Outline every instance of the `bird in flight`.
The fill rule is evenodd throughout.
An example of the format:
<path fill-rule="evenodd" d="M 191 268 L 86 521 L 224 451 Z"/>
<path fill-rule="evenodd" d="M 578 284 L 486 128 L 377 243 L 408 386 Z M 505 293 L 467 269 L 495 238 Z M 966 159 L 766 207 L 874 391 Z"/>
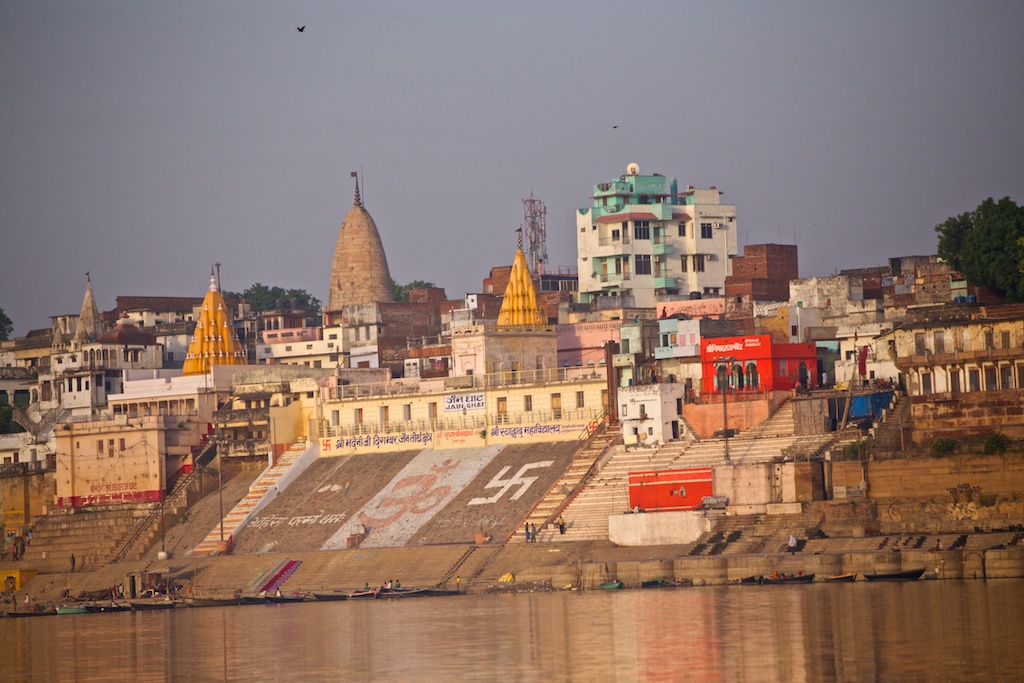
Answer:
<path fill-rule="evenodd" d="M 297 27 L 297 31 L 300 32 L 304 32 L 305 26 L 300 26 L 302 27 Z"/>
<path fill-rule="evenodd" d="M 616 129 L 620 126 L 616 125 L 612 125 L 613 129 Z"/>

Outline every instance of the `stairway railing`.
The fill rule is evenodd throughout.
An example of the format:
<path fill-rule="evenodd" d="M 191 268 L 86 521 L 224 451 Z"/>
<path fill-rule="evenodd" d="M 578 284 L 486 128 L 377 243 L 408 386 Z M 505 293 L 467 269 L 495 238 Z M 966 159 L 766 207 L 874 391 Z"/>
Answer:
<path fill-rule="evenodd" d="M 187 495 L 188 486 L 200 475 L 201 467 L 200 463 L 206 463 L 211 461 L 216 449 L 216 444 L 211 441 L 205 450 L 196 459 L 196 465 L 188 475 L 179 480 L 172 491 L 162 503 L 153 508 L 149 515 L 137 526 L 118 552 L 111 560 L 110 564 L 115 564 L 125 559 L 140 537 L 147 531 L 152 529 L 154 519 L 158 517 L 164 513 L 168 504 L 173 502 L 182 497 Z"/>

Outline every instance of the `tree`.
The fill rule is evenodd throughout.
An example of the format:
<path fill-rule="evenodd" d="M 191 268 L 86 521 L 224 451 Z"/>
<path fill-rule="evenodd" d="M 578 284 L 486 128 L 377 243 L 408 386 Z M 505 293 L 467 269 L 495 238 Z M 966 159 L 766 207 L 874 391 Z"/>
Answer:
<path fill-rule="evenodd" d="M 13 330 L 13 323 L 3 310 L 4 309 L 0 309 L 0 341 L 8 340 Z"/>
<path fill-rule="evenodd" d="M 940 257 L 962 274 L 973 284 L 983 286 L 1012 302 L 1024 301 L 1024 287 L 1020 269 L 1022 254 L 1020 241 L 1024 234 L 1024 209 L 1006 197 L 996 202 L 991 197 L 982 202 L 974 211 L 950 218 L 935 227 L 938 238 L 937 250 Z"/>
<path fill-rule="evenodd" d="M 414 289 L 431 288 L 435 286 L 434 283 L 421 280 L 415 280 L 407 284 L 400 285 L 396 282 L 392 281 L 392 297 L 394 301 L 405 303 L 409 302 L 409 291 Z"/>
<path fill-rule="evenodd" d="M 312 316 L 318 316 L 321 312 L 322 304 L 320 300 L 303 289 L 286 289 L 276 286 L 270 287 L 256 282 L 241 293 L 225 291 L 224 298 L 244 298 L 254 312 L 274 310 L 279 302 L 284 302 L 285 308 L 293 308 L 292 302 L 294 298 L 297 309 L 303 311 Z"/>
<path fill-rule="evenodd" d="M 10 434 L 24 432 L 25 430 L 22 426 L 13 420 L 13 407 L 5 403 L 0 403 L 0 434 Z"/>

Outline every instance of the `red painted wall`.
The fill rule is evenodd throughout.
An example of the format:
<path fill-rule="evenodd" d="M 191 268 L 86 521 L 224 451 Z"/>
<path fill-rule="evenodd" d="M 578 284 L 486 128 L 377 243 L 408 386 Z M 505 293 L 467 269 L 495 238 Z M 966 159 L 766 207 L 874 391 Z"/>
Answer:
<path fill-rule="evenodd" d="M 629 473 L 629 503 L 631 509 L 637 507 L 644 511 L 667 510 L 691 510 L 701 507 L 704 496 L 713 496 L 712 468 L 700 468 L 698 469 L 669 470 Z"/>

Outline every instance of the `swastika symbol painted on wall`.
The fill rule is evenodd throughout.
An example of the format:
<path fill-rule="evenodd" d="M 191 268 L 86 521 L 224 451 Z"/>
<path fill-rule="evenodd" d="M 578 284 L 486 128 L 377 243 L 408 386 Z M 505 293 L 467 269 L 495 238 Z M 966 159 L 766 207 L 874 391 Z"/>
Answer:
<path fill-rule="evenodd" d="M 538 476 L 526 477 L 522 476 L 531 469 L 550 467 L 554 463 L 550 460 L 524 464 L 515 475 L 508 479 L 502 479 L 512 467 L 504 466 L 484 488 L 489 489 L 501 487 L 499 491 L 489 498 L 474 498 L 467 504 L 474 505 L 491 504 L 497 502 L 512 487 L 519 486 L 518 491 L 511 496 L 511 500 L 518 500 L 524 495 L 529 487 L 537 480 Z"/>

